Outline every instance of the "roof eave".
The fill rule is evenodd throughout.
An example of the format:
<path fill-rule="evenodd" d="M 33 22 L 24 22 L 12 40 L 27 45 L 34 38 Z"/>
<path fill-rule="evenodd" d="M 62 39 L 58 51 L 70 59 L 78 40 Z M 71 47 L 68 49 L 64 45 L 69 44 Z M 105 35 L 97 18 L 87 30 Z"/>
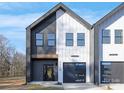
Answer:
<path fill-rule="evenodd" d="M 64 4 L 60 2 L 60 3 L 55 6 L 42 16 L 35 21 L 27 27 L 26 26 L 26 30 L 29 29 L 31 29 L 36 25 L 47 17 L 52 14 L 57 10 L 60 8 L 61 8 L 67 12 L 72 14 L 77 17 L 78 21 L 79 19 L 87 29 L 91 30 L 92 26 L 93 25 L 91 25 L 83 19 L 70 9 L 64 5 Z"/>
<path fill-rule="evenodd" d="M 93 25 L 94 27 L 100 24 L 105 21 L 105 20 L 111 16 L 123 7 L 124 7 L 124 3 L 122 3 L 117 7 L 115 8 L 110 12 L 104 16 L 104 17 L 99 20 L 94 24 Z"/>
<path fill-rule="evenodd" d="M 26 27 L 26 29 L 30 29 L 35 26 L 38 22 L 40 22 L 45 18 L 51 14 L 55 12 L 53 11 L 55 11 L 60 7 L 62 3 L 60 3 L 58 4 L 51 9 L 46 13 L 33 22 L 33 23 Z"/>

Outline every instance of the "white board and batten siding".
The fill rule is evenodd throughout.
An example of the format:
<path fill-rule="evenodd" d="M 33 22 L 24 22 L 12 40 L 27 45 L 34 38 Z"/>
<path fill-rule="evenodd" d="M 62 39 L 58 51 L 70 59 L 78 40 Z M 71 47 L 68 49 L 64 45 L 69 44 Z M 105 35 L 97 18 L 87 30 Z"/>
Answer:
<path fill-rule="evenodd" d="M 90 82 L 90 68 L 89 70 L 90 66 L 90 31 L 84 26 L 77 21 L 68 14 L 62 10 L 60 8 L 56 13 L 56 51 L 58 55 L 58 81 L 63 83 L 63 62 L 86 62 L 86 82 Z M 77 46 L 77 33 L 85 33 L 85 46 Z M 73 46 L 66 46 L 66 33 L 73 33 L 73 37 L 74 43 L 73 41 Z M 77 55 L 80 57 L 72 57 L 72 55 Z"/>
<path fill-rule="evenodd" d="M 100 23 L 99 30 L 100 33 L 99 33 L 101 37 L 99 38 L 100 42 L 100 47 L 101 45 L 100 49 L 100 53 L 99 58 L 100 56 L 100 61 L 114 61 L 112 62 L 117 61 L 123 62 L 124 60 L 124 8 L 120 10 L 110 17 L 109 18 L 106 22 L 105 20 L 101 25 Z M 123 44 L 117 44 L 113 43 L 115 42 L 115 36 L 114 31 L 116 30 L 119 29 L 123 30 Z M 102 30 L 104 29 L 109 29 L 110 31 L 110 44 L 102 44 Z M 117 54 L 117 56 L 112 56 L 109 54 Z"/>

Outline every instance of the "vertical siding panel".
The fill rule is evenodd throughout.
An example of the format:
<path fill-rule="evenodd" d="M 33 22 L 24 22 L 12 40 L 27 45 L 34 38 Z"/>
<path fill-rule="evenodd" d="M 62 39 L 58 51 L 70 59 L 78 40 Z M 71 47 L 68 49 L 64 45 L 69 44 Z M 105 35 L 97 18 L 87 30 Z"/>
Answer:
<path fill-rule="evenodd" d="M 63 74 L 63 69 L 62 71 L 63 67 L 63 62 L 86 62 L 87 66 L 86 82 L 90 82 L 90 72 L 89 68 L 90 60 L 90 49 L 89 51 L 90 45 L 90 38 L 89 40 L 90 35 L 90 31 L 87 29 L 86 28 L 86 27 L 81 24 L 76 20 L 68 14 L 66 12 L 58 19 L 57 20 L 57 32 L 58 30 L 57 35 L 58 35 L 57 37 L 62 38 L 57 40 L 57 41 L 58 42 L 56 43 L 60 45 L 57 45 L 57 49 L 58 57 L 59 61 L 58 64 L 61 65 L 61 71 L 59 68 L 60 72 L 59 72 L 60 74 L 58 75 L 59 79 L 58 78 L 59 82 L 63 82 L 63 75 L 59 75 L 62 74 Z M 70 47 L 67 47 L 65 43 L 66 43 L 65 38 L 66 40 L 65 35 L 66 33 L 70 33 L 69 32 L 74 34 L 74 46 Z M 77 33 L 85 33 L 85 46 L 79 47 L 81 46 L 77 46 Z M 74 58 L 70 56 L 72 55 L 79 55 L 79 57 L 78 58 Z M 57 15 L 59 15 L 60 11 L 62 14 L 62 10 L 58 10 L 56 14 Z M 64 25 L 61 25 L 61 21 L 62 23 Z M 60 44 L 58 43 L 62 43 Z"/>

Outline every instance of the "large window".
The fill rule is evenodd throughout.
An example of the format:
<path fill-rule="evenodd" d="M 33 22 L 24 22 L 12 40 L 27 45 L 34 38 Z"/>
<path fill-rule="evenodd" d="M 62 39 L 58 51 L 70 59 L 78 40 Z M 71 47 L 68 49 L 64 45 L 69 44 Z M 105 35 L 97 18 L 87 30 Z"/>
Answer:
<path fill-rule="evenodd" d="M 77 46 L 85 46 L 85 34 L 83 33 L 77 33 Z"/>
<path fill-rule="evenodd" d="M 123 35 L 121 34 L 123 34 L 122 31 L 123 30 L 115 30 L 115 44 L 122 44 L 123 42 Z"/>
<path fill-rule="evenodd" d="M 102 33 L 102 43 L 105 44 L 110 44 L 110 30 L 103 30 Z"/>
<path fill-rule="evenodd" d="M 43 34 L 39 33 L 37 33 L 36 36 L 36 46 L 43 46 Z"/>
<path fill-rule="evenodd" d="M 48 46 L 55 46 L 56 42 L 56 37 L 54 33 L 49 33 L 48 36 Z"/>
<path fill-rule="evenodd" d="M 73 33 L 66 33 L 66 46 L 73 46 Z"/>

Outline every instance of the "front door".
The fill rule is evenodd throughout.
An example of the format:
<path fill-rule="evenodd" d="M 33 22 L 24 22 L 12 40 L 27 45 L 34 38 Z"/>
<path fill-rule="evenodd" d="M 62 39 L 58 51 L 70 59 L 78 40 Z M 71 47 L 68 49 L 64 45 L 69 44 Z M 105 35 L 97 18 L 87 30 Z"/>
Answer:
<path fill-rule="evenodd" d="M 45 81 L 54 81 L 55 79 L 54 72 L 54 68 L 53 64 L 44 64 L 43 69 L 44 74 L 43 79 Z"/>

